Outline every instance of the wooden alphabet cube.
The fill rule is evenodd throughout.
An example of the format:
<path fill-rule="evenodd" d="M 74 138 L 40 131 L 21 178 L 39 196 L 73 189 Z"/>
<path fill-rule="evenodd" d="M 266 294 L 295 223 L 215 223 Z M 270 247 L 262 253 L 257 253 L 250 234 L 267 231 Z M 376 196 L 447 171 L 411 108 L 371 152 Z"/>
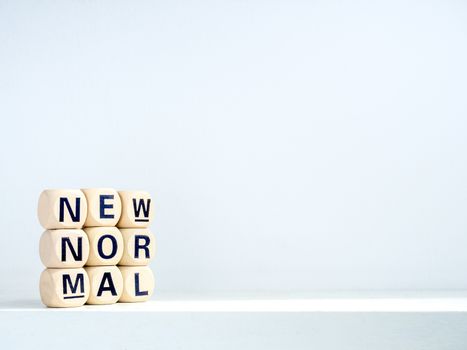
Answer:
<path fill-rule="evenodd" d="M 40 258 L 43 264 L 48 268 L 75 268 L 82 267 L 87 261 L 89 254 L 89 243 L 88 238 L 84 231 L 80 229 L 60 229 L 56 230 L 48 230 L 44 231 L 40 239 L 39 248 Z"/>
<path fill-rule="evenodd" d="M 92 227 L 84 229 L 88 237 L 90 247 L 88 260 L 85 266 L 101 266 L 116 265 L 121 259 L 123 252 L 123 238 L 118 228 L 114 227 Z"/>
<path fill-rule="evenodd" d="M 92 189 L 82 189 L 87 201 L 87 217 L 84 225 L 85 227 L 106 226 L 115 226 L 120 219 L 121 211 L 121 202 L 120 197 L 115 189 L 107 188 L 96 188 Z"/>
<path fill-rule="evenodd" d="M 117 302 L 122 295 L 123 287 L 123 277 L 118 267 L 114 266 L 98 266 L 94 267 L 86 267 L 85 269 L 89 277 L 90 285 L 90 293 L 86 304 L 112 304 Z"/>
<path fill-rule="evenodd" d="M 141 228 L 148 227 L 153 217 L 153 207 L 149 193 L 141 191 L 119 191 L 122 207 L 122 211 L 120 219 L 117 225 L 120 228 Z"/>
<path fill-rule="evenodd" d="M 153 274 L 151 270 L 148 266 L 119 266 L 121 272 L 123 277 L 123 292 L 119 302 L 140 302 L 148 300 L 151 296 L 154 290 L 155 283 Z"/>
<path fill-rule="evenodd" d="M 156 243 L 154 235 L 146 228 L 133 228 L 129 229 L 120 229 L 123 239 L 124 249 L 122 257 L 118 265 L 135 266 L 141 266 L 148 265 L 155 255 L 156 247 Z"/>
<path fill-rule="evenodd" d="M 49 307 L 75 307 L 83 305 L 87 300 L 89 296 L 90 286 L 88 276 L 86 272 L 83 268 L 77 268 L 73 269 L 45 269 L 40 276 L 40 293 L 42 302 Z"/>
<path fill-rule="evenodd" d="M 38 208 L 38 217 L 41 225 L 46 229 L 77 228 L 81 228 L 84 224 L 87 214 L 87 201 L 82 191 L 74 189 L 58 189 L 54 190 L 44 190 L 39 197 Z"/>

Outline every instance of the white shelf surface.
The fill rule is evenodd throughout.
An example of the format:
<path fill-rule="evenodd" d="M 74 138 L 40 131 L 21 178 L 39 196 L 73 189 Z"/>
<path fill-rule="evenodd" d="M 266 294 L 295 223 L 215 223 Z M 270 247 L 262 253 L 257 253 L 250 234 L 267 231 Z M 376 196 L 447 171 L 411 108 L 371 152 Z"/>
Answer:
<path fill-rule="evenodd" d="M 10 296 L 3 297 L 0 301 L 0 312 L 146 312 L 246 312 L 370 312 L 467 312 L 467 292 L 411 292 L 399 293 L 395 292 L 331 293 L 300 295 L 270 294 L 266 296 L 242 294 L 200 295 L 192 294 L 175 296 L 169 294 L 158 296 L 147 302 L 141 303 L 119 303 L 111 305 L 87 305 L 75 308 L 45 308 L 37 297 L 33 298 Z"/>
<path fill-rule="evenodd" d="M 147 303 L 121 304 L 61 309 L 44 308 L 37 296 L 29 296 L 18 293 L 14 295 L 0 296 L 0 349 L 23 348 L 46 349 L 62 348 L 65 343 L 68 349 L 82 349 L 86 347 L 105 349 L 258 349 L 360 349 L 416 350 L 467 349 L 467 292 L 346 293 L 282 294 L 241 294 L 185 295 L 159 294 Z"/>

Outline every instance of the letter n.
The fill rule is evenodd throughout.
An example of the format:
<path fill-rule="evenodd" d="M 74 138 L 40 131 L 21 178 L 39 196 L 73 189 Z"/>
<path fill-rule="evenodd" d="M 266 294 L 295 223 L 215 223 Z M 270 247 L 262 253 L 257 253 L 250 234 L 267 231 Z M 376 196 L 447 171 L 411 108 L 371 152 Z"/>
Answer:
<path fill-rule="evenodd" d="M 75 261 L 82 261 L 82 237 L 77 237 L 77 251 L 75 250 L 71 241 L 70 237 L 62 237 L 61 242 L 61 261 L 64 262 L 66 261 L 66 255 L 67 245 L 69 250 Z"/>
<path fill-rule="evenodd" d="M 72 208 L 68 199 L 68 198 L 64 197 L 60 197 L 59 202 L 59 222 L 64 222 L 65 209 L 65 205 L 72 221 L 75 222 L 79 222 L 80 220 L 80 199 L 82 198 L 76 198 L 75 211 L 74 213 L 72 209 Z"/>

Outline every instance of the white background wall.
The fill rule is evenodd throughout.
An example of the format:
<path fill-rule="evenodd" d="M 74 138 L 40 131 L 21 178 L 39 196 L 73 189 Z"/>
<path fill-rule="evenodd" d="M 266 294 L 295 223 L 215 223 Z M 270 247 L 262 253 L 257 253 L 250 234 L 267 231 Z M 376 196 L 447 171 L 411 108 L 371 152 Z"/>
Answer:
<path fill-rule="evenodd" d="M 123 189 L 145 189 L 153 194 L 157 212 L 153 229 L 158 241 L 158 256 L 152 265 L 160 291 L 302 291 L 328 289 L 467 289 L 467 5 L 461 1 L 361 1 L 233 1 L 169 2 L 93 1 L 4 1 L 0 1 L 0 258 L 0 291 L 28 288 L 36 294 L 41 265 L 38 255 L 38 241 L 42 230 L 36 218 L 36 202 L 42 188 L 71 188 L 107 186 Z"/>

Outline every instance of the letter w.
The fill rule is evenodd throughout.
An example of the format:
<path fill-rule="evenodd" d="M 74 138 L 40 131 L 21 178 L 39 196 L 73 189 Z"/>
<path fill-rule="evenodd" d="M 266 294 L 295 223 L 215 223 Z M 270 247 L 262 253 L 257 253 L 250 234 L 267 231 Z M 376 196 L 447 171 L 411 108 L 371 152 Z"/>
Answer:
<path fill-rule="evenodd" d="M 147 204 L 144 203 L 144 199 L 140 199 L 138 205 L 135 198 L 133 198 L 133 206 L 135 214 L 135 217 L 140 217 L 140 211 L 142 210 L 145 218 L 149 217 L 149 214 L 151 199 L 147 199 Z"/>

